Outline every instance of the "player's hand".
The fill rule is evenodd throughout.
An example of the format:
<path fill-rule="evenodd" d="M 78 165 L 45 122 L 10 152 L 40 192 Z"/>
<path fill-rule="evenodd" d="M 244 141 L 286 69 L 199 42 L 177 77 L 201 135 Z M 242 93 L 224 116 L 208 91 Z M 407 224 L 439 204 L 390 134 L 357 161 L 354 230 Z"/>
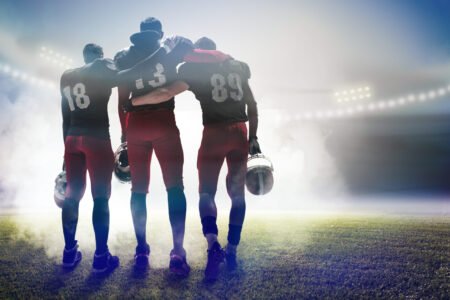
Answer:
<path fill-rule="evenodd" d="M 128 112 L 132 111 L 132 110 L 134 106 L 133 107 L 132 101 L 128 100 L 122 105 L 122 109 L 126 112 Z"/>
<path fill-rule="evenodd" d="M 121 166 L 128 166 L 129 164 L 128 155 L 127 151 L 122 151 L 119 157 L 119 161 Z"/>
<path fill-rule="evenodd" d="M 262 152 L 261 151 L 258 141 L 258 140 L 256 136 L 249 138 L 249 154 L 252 155 L 258 154 Z"/>

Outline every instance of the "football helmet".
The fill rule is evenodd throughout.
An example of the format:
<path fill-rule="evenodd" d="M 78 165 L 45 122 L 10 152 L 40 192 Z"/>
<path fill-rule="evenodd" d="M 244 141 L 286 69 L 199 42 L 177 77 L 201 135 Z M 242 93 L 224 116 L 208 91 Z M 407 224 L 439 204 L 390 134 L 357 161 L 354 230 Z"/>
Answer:
<path fill-rule="evenodd" d="M 127 143 L 125 142 L 120 145 L 116 151 L 114 155 L 115 159 L 114 172 L 116 178 L 122 183 L 130 183 L 131 179 L 130 168 L 128 161 L 127 147 Z"/>
<path fill-rule="evenodd" d="M 266 157 L 262 154 L 256 154 L 249 157 L 247 163 L 246 184 L 247 190 L 251 193 L 255 195 L 263 195 L 269 193 L 272 189 L 274 181 L 273 172 L 274 170 L 272 162 Z"/>
<path fill-rule="evenodd" d="M 56 204 L 59 208 L 62 208 L 63 206 L 64 201 L 65 197 L 65 193 L 67 184 L 66 172 L 62 170 L 57 176 L 55 180 L 54 196 L 54 200 Z"/>

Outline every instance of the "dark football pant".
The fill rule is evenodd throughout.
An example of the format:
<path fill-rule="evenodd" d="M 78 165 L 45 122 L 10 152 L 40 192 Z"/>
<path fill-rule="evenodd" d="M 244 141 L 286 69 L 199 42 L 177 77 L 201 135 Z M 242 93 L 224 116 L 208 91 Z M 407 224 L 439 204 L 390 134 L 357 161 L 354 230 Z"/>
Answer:
<path fill-rule="evenodd" d="M 186 201 L 183 189 L 183 178 L 182 178 L 184 158 L 178 129 L 176 125 L 175 118 L 173 111 L 172 110 L 153 110 L 129 113 L 127 132 L 128 155 L 130 167 L 132 187 L 131 207 L 136 236 L 138 243 L 138 247 L 144 248 L 146 241 L 146 207 L 143 201 L 145 201 L 145 195 L 148 191 L 150 178 L 150 167 L 153 151 L 154 151 L 161 167 L 164 182 L 168 193 L 169 211 L 169 215 L 172 227 L 175 249 L 182 248 L 185 228 Z"/>
<path fill-rule="evenodd" d="M 240 233 L 245 216 L 245 178 L 247 166 L 248 149 L 247 128 L 244 122 L 239 122 L 235 123 L 224 123 L 209 125 L 205 125 L 201 145 L 199 150 L 197 163 L 199 178 L 199 187 L 200 199 L 199 208 L 202 221 L 204 235 L 211 233 L 217 234 L 217 227 L 216 223 L 217 211 L 214 199 L 217 188 L 219 173 L 225 159 L 228 167 L 228 173 L 226 179 L 226 185 L 228 194 L 232 201 L 232 205 L 229 222 L 231 228 L 238 228 L 239 230 L 230 230 L 228 236 L 228 241 L 236 245 L 239 243 Z"/>
<path fill-rule="evenodd" d="M 67 182 L 66 193 L 62 211 L 63 230 L 67 249 L 73 248 L 76 243 L 75 238 L 76 229 L 78 218 L 78 212 L 79 202 L 85 193 L 86 183 L 86 171 L 89 172 L 91 183 L 91 191 L 94 202 L 94 206 L 92 220 L 95 232 L 97 253 L 104 253 L 107 249 L 107 242 L 109 230 L 109 209 L 108 202 L 111 192 L 111 181 L 114 162 L 114 156 L 109 139 L 103 139 L 87 136 L 67 136 L 65 143 L 65 156 L 64 154 Z"/>

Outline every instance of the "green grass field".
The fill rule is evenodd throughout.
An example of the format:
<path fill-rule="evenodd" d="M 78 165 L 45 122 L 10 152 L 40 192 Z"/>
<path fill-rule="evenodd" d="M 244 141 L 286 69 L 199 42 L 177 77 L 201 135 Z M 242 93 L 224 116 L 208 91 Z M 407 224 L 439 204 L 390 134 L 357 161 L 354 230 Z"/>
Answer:
<path fill-rule="evenodd" d="M 349 299 L 355 298 L 428 299 L 450 299 L 450 218 L 351 216 L 334 215 L 320 216 L 308 216 L 291 214 L 279 215 L 256 215 L 247 219 L 240 249 L 240 270 L 230 273 L 224 270 L 219 280 L 212 284 L 203 281 L 203 271 L 206 255 L 204 242 L 198 220 L 194 216 L 189 218 L 187 229 L 186 246 L 192 270 L 191 275 L 185 279 L 172 278 L 167 269 L 170 245 L 168 221 L 161 217 L 150 222 L 148 235 L 152 246 L 151 269 L 145 274 L 136 273 L 131 266 L 135 244 L 133 234 L 129 225 L 112 227 L 110 249 L 121 258 L 121 267 L 107 277 L 96 277 L 91 274 L 93 238 L 88 217 L 80 221 L 78 238 L 83 252 L 83 260 L 76 270 L 67 273 L 59 267 L 60 254 L 63 247 L 59 216 L 55 214 L 50 217 L 45 215 L 32 218 L 28 216 L 0 216 L 0 298 L 109 298 L 226 299 L 262 299 L 266 298 L 289 299 L 310 298 Z M 224 216 L 219 225 L 220 237 L 224 242 L 226 224 Z"/>

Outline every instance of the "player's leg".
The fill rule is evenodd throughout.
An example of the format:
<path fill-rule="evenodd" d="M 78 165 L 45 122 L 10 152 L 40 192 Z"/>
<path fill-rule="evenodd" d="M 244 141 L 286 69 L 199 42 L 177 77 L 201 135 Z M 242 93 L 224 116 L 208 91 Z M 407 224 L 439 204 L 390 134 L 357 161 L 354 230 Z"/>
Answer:
<path fill-rule="evenodd" d="M 197 165 L 199 177 L 199 192 L 200 196 L 199 207 L 203 233 L 208 243 L 208 259 L 205 271 L 205 277 L 208 281 L 217 279 L 219 272 L 219 265 L 223 262 L 224 254 L 222 249 L 217 239 L 218 235 L 217 218 L 217 210 L 214 197 L 216 193 L 219 174 L 224 160 L 226 150 L 224 148 L 226 142 L 220 130 L 213 129 L 205 127 L 200 148 L 198 152 Z"/>
<path fill-rule="evenodd" d="M 148 142 L 136 141 L 128 139 L 128 155 L 130 167 L 132 187 L 132 191 L 130 205 L 137 243 L 135 258 L 136 267 L 147 267 L 150 252 L 150 248 L 146 240 L 147 209 L 146 206 L 146 195 L 148 191 L 150 176 L 150 165 L 153 149 L 152 144 Z"/>
<path fill-rule="evenodd" d="M 110 220 L 109 201 L 111 193 L 111 182 L 114 163 L 114 155 L 112 150 L 110 141 L 89 137 L 85 137 L 83 141 L 84 150 L 86 154 L 87 162 L 87 166 L 91 181 L 91 190 L 94 202 L 92 217 L 92 221 L 94 229 L 96 242 L 96 250 L 94 255 L 93 268 L 94 272 L 102 272 L 116 268 L 119 264 L 119 258 L 110 254 L 107 244 L 108 240 Z"/>
<path fill-rule="evenodd" d="M 183 180 L 183 169 L 184 157 L 178 129 L 174 128 L 173 132 L 153 142 L 155 152 L 161 167 L 163 178 L 168 194 L 168 199 L 169 217 L 172 229 L 173 241 L 173 249 L 170 255 L 170 270 L 179 275 L 188 275 L 190 268 L 186 261 L 186 252 L 183 246 L 185 231 L 186 209 L 186 198 L 184 193 Z"/>
<path fill-rule="evenodd" d="M 227 266 L 231 269 L 236 269 L 236 251 L 240 241 L 242 228 L 245 216 L 246 209 L 245 196 L 245 178 L 247 166 L 248 148 L 247 137 L 246 139 L 247 131 L 244 123 L 240 123 L 233 126 L 237 129 L 233 131 L 233 136 L 232 143 L 234 149 L 228 153 L 226 157 L 228 169 L 228 173 L 226 179 L 227 192 L 232 201 L 232 205 L 229 218 L 229 229 L 227 238 L 228 242 L 226 249 Z"/>
<path fill-rule="evenodd" d="M 65 247 L 63 255 L 63 267 L 74 267 L 81 259 L 81 253 L 77 250 L 78 246 L 77 242 L 75 238 L 78 220 L 79 207 L 79 203 L 85 192 L 86 180 L 86 163 L 84 154 L 78 149 L 79 141 L 82 137 L 68 136 L 65 143 L 65 153 L 64 155 L 67 180 L 66 194 L 62 209 L 62 219 L 63 231 L 65 242 Z"/>

